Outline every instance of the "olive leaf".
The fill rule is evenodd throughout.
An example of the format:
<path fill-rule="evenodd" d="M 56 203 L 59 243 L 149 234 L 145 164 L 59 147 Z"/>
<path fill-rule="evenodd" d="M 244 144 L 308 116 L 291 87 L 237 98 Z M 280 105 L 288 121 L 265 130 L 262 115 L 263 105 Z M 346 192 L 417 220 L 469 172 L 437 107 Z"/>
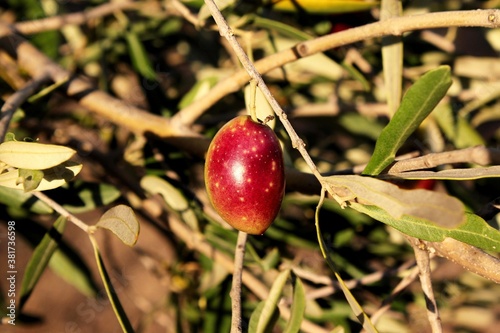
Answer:
<path fill-rule="evenodd" d="M 290 274 L 290 270 L 288 269 L 279 273 L 274 282 L 269 292 L 267 299 L 259 304 L 260 306 L 255 309 L 251 317 L 249 327 L 249 332 L 254 333 L 259 333 L 270 332 L 274 324 L 276 313 L 278 309 L 277 305 L 286 282 Z"/>
<path fill-rule="evenodd" d="M 103 214 L 96 225 L 96 227 L 110 230 L 125 244 L 132 247 L 137 241 L 140 227 L 138 222 L 132 209 L 125 205 L 119 205 L 110 209 Z"/>
<path fill-rule="evenodd" d="M 189 225 L 194 230 L 199 230 L 198 219 L 185 196 L 179 189 L 160 177 L 147 175 L 142 178 L 140 182 L 142 188 L 148 193 L 153 194 L 157 193 L 161 195 L 168 206 L 179 214 L 185 223 Z"/>
<path fill-rule="evenodd" d="M 9 141 L 0 144 L 0 161 L 1 161 L 10 166 L 21 169 L 44 170 L 56 166 L 70 159 L 76 152 L 76 151 L 70 148 L 63 146 L 48 144 L 44 144 L 32 142 L 13 141 Z"/>
<path fill-rule="evenodd" d="M 309 13 L 322 14 L 331 14 L 355 12 L 359 11 L 368 10 L 379 5 L 379 1 L 363 1 L 341 0 L 326 0 L 321 1 L 315 0 L 285 0 L 283 1 L 276 1 L 273 6 L 273 10 L 288 11 L 286 12 L 295 11 L 301 9 Z"/>
<path fill-rule="evenodd" d="M 480 217 L 471 213 L 465 213 L 465 222 L 453 229 L 443 228 L 427 220 L 407 215 L 397 219 L 390 216 L 387 212 L 376 206 L 359 204 L 352 201 L 350 208 L 354 209 L 388 225 L 410 236 L 424 240 L 434 242 L 441 242 L 447 237 L 466 243 L 484 250 L 498 252 L 500 248 L 500 231 L 490 226 Z"/>
<path fill-rule="evenodd" d="M 61 186 L 65 184 L 75 177 L 82 170 L 82 165 L 71 161 L 67 161 L 51 168 L 43 170 L 12 169 L 4 173 L 0 174 L 0 186 L 28 192 L 33 190 L 42 191 L 53 189 Z"/>
<path fill-rule="evenodd" d="M 19 169 L 19 177 L 17 181 L 18 184 L 22 184 L 24 191 L 27 192 L 34 190 L 38 187 L 43 179 L 44 175 L 44 171 L 39 170 Z"/>
<path fill-rule="evenodd" d="M 452 82 L 450 68 L 447 66 L 441 66 L 436 69 L 430 71 L 425 74 L 409 88 L 403 97 L 400 106 L 389 123 L 384 129 L 377 140 L 373 154 L 363 173 L 367 175 L 377 175 L 393 162 L 396 154 L 399 149 L 413 132 L 417 129 L 420 124 L 430 113 L 436 106 L 440 100 L 444 97 Z"/>
<path fill-rule="evenodd" d="M 500 166 L 491 166 L 489 167 L 467 168 L 450 169 L 437 171 L 412 171 L 396 173 L 384 174 L 380 175 L 379 178 L 384 179 L 406 179 L 410 180 L 427 179 L 457 180 L 470 180 L 486 178 L 496 178 L 500 177 Z"/>
<path fill-rule="evenodd" d="M 465 212 L 463 204 L 456 198 L 440 193 L 423 189 L 409 190 L 401 189 L 397 186 L 388 182 L 369 177 L 354 175 L 347 175 L 343 176 L 333 176 L 323 178 L 323 183 L 326 184 L 327 191 L 338 201 L 341 206 L 345 206 L 352 202 L 364 205 L 377 206 L 389 214 L 392 218 L 397 219 L 407 215 L 433 223 L 443 227 L 453 228 L 459 225 L 465 221 Z"/>

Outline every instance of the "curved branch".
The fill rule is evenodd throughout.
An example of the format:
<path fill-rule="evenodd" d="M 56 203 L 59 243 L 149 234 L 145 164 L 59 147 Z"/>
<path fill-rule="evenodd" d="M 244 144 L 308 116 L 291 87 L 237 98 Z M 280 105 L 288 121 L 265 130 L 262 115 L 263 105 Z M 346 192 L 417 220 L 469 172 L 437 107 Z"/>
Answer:
<path fill-rule="evenodd" d="M 453 11 L 392 18 L 335 33 L 297 44 L 293 47 L 269 56 L 254 63 L 256 69 L 259 73 L 263 74 L 286 64 L 311 55 L 344 45 L 378 37 L 389 35 L 399 36 L 406 32 L 425 29 L 445 27 L 478 27 L 495 28 L 500 27 L 500 10 L 485 10 Z M 244 68 L 219 83 L 202 97 L 177 113 L 171 120 L 181 126 L 190 126 L 210 107 L 226 95 L 237 91 L 251 79 Z"/>

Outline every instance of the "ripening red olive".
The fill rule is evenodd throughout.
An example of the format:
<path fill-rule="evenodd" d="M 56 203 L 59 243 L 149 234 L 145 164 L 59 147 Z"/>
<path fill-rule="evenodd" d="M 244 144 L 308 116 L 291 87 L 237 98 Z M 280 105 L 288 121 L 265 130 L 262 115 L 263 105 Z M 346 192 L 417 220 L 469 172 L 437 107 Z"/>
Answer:
<path fill-rule="evenodd" d="M 278 139 L 272 129 L 267 125 L 253 121 L 250 116 L 240 116 L 233 119 L 223 126 L 212 140 L 207 153 L 205 167 L 205 183 L 210 200 L 215 209 L 224 220 L 238 230 L 251 234 L 263 234 L 274 220 L 278 214 L 284 194 L 285 184 L 283 153 Z"/>

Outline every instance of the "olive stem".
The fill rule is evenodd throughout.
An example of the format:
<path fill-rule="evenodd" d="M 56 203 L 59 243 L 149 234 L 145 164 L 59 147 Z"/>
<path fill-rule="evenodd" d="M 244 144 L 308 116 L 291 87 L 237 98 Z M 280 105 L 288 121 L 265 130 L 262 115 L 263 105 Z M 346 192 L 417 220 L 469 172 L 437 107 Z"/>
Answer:
<path fill-rule="evenodd" d="M 242 275 L 245 250 L 246 243 L 248 234 L 239 230 L 235 251 L 234 260 L 234 269 L 233 274 L 232 285 L 230 295 L 232 302 L 232 310 L 231 329 L 231 333 L 241 333 L 242 331 L 241 299 L 241 295 Z"/>
<path fill-rule="evenodd" d="M 300 152 L 306 163 L 311 168 L 312 172 L 321 183 L 322 181 L 322 177 L 316 167 L 310 156 L 305 148 L 305 144 L 295 131 L 291 124 L 287 119 L 287 115 L 274 97 L 265 83 L 262 77 L 253 64 L 237 40 L 233 32 L 222 14 L 213 0 L 204 0 L 219 29 L 220 35 L 226 38 L 232 47 L 237 56 L 250 77 L 255 81 L 273 110 L 280 120 L 288 133 L 292 142 L 292 146 Z"/>
<path fill-rule="evenodd" d="M 66 219 L 84 231 L 88 233 L 91 231 L 90 227 L 84 222 L 73 215 L 69 212 L 63 207 L 43 193 L 41 192 L 32 192 L 33 196 L 37 197 L 40 200 L 45 203 Z"/>
<path fill-rule="evenodd" d="M 254 122 L 258 122 L 258 119 L 256 113 L 256 95 L 257 83 L 255 80 L 251 80 L 250 83 L 250 91 L 249 108 L 249 112 L 251 117 Z"/>

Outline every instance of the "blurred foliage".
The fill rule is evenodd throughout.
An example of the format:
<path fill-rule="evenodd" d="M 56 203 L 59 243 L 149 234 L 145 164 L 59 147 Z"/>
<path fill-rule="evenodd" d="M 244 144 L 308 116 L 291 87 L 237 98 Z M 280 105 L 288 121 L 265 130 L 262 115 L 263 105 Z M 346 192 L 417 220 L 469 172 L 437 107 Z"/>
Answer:
<path fill-rule="evenodd" d="M 126 203 L 137 211 L 142 224 L 138 245 L 120 254 L 137 258 L 135 264 L 163 294 L 145 301 L 126 288 L 119 291 L 125 300 L 125 311 L 133 309 L 132 325 L 142 332 L 228 332 L 231 318 L 229 293 L 232 278 L 220 263 L 187 247 L 168 226 L 169 219 L 179 219 L 218 250 L 232 258 L 237 235 L 213 213 L 203 187 L 203 159 L 164 139 L 137 135 L 89 112 L 56 90 L 23 104 L 8 129 L 18 138 L 31 137 L 44 142 L 68 146 L 78 151 L 78 162 L 84 166 L 76 181 L 46 194 L 74 213 L 101 213 L 111 204 Z M 227 48 L 207 16 L 206 26 L 196 27 L 183 18 L 166 13 L 165 2 L 146 0 L 143 10 L 120 11 L 106 17 L 91 19 L 85 24 L 26 36 L 29 41 L 59 64 L 77 74 L 85 75 L 100 89 L 152 113 L 170 118 L 238 68 Z M 382 44 L 379 38 L 347 45 L 284 66 L 265 75 L 265 79 L 307 147 L 320 172 L 327 173 L 345 170 L 368 162 L 377 139 L 389 119 L 383 80 Z M 426 71 L 445 65 L 450 66 L 453 83 L 445 99 L 404 144 L 397 154 L 416 151 L 424 154 L 480 145 L 499 147 L 500 91 L 500 29 L 451 28 L 408 33 L 403 36 L 403 92 Z M 320 196 L 287 191 L 279 217 L 263 237 L 249 237 L 244 266 L 270 289 L 279 273 L 290 267 L 293 271 L 282 290 L 287 305 L 295 296 L 292 281 L 298 275 L 305 291 L 305 318 L 328 330 L 341 326 L 347 333 L 361 330 L 343 295 L 333 288 L 332 275 L 320 254 L 314 223 L 314 210 Z M 326 201 L 319 215 L 325 243 L 331 247 L 333 262 L 345 281 L 384 272 L 380 277 L 350 289 L 368 314 L 375 312 L 409 271 L 395 269 L 410 266 L 414 253 L 397 231 L 353 210 L 340 208 L 333 200 Z M 252 33 L 251 38 L 241 37 L 241 44 L 252 49 L 255 61 L 301 41 L 376 21 L 380 15 L 377 9 L 343 13 L 308 12 L 306 8 L 282 11 L 265 1 L 229 1 L 223 13 L 239 32 Z M 438 258 L 433 280 L 446 332 L 498 332 L 500 287 Z M 51 210 L 28 194 L 11 193 L 0 187 L 0 211 L 2 223 L 15 219 L 18 226 L 35 224 L 38 228 L 19 228 L 17 237 L 36 247 L 54 220 Z M 390 302 L 391 306 L 376 325 L 381 332 L 426 332 L 425 303 L 417 280 Z M 0 20 L 13 23 L 87 10 L 107 1 L 9 1 L 0 4 Z M 436 181 L 434 188 L 454 195 L 474 211 L 498 197 L 499 180 L 495 179 L 456 182 Z M 221 99 L 197 120 L 193 128 L 208 137 L 246 107 L 243 89 Z M 414 1 L 403 1 L 403 15 L 427 12 L 499 7 L 498 1 Z M 309 169 L 291 145 L 279 121 L 275 127 L 283 142 L 288 164 L 303 172 Z M 243 318 L 249 323 L 253 311 L 259 307 L 260 299 L 244 287 Z M 65 238 L 63 244 L 71 244 L 71 254 L 64 257 L 81 268 L 76 274 L 91 276 L 71 238 Z M 101 255 L 119 272 L 118 254 L 104 248 Z M 14 92 L 3 72 L 0 89 L 3 101 Z M 169 253 L 161 252 L 163 245 L 146 246 L 155 233 L 168 245 Z M 199 1 L 183 1 L 194 14 L 203 6 Z M 51 290 L 33 288 L 31 298 L 43 298 Z M 160 205 L 167 212 L 152 216 L 146 208 Z M 43 322 L 32 324 L 35 329 L 51 330 L 50 321 Z M 104 322 L 101 331 L 116 330 L 117 322 Z M 276 332 L 284 331 L 288 323 L 278 318 Z M 69 300 L 58 300 L 70 309 L 78 306 Z M 497 217 L 487 222 L 498 229 Z M 415 186 L 415 181 L 407 181 L 405 187 Z"/>

